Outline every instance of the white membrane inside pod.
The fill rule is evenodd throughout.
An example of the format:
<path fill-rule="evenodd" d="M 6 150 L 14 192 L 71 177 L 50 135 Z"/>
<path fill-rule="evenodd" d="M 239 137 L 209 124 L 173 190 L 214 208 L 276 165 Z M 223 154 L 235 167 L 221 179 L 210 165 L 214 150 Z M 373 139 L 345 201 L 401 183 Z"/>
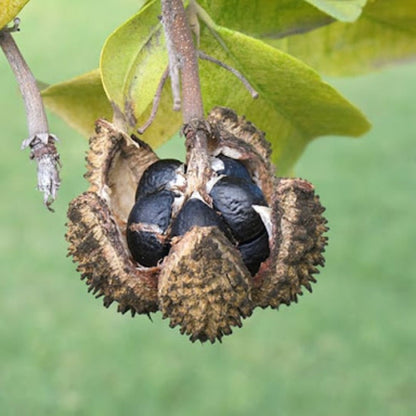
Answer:
<path fill-rule="evenodd" d="M 264 206 L 256 205 L 252 205 L 252 208 L 260 215 L 262 222 L 263 222 L 269 236 L 269 239 L 272 238 L 272 219 L 271 221 L 272 215 L 272 208 Z"/>

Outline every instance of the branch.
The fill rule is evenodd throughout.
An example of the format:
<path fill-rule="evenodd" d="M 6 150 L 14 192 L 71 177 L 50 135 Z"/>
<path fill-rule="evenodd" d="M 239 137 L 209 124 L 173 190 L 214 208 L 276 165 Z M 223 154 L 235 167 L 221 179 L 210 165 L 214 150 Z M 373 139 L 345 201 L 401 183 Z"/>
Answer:
<path fill-rule="evenodd" d="M 31 158 L 37 161 L 38 188 L 44 195 L 44 203 L 48 209 L 52 211 L 50 206 L 55 199 L 57 191 L 60 185 L 59 170 L 60 165 L 59 156 L 54 143 L 57 139 L 54 135 L 49 133 L 49 127 L 42 99 L 34 77 L 29 67 L 23 57 L 11 34 L 12 31 L 18 31 L 19 20 L 15 19 L 13 28 L 6 28 L 0 31 L 0 46 L 4 53 L 14 74 L 24 101 L 29 135 L 28 139 L 24 140 L 22 144 L 22 148 L 31 147 Z"/>
<path fill-rule="evenodd" d="M 162 21 L 166 35 L 170 69 L 178 67 L 180 71 L 182 92 L 182 111 L 184 123 L 187 123 L 194 119 L 202 119 L 204 115 L 202 98 L 199 77 L 197 52 L 193 40 L 191 31 L 189 26 L 184 8 L 181 0 L 162 0 Z"/>
<path fill-rule="evenodd" d="M 187 157 L 187 176 L 188 182 L 187 193 L 197 191 L 207 200 L 209 200 L 205 185 L 211 171 L 207 148 L 208 136 L 207 124 L 204 120 L 204 114 L 198 67 L 198 55 L 184 8 L 181 0 L 162 0 L 162 20 L 167 41 L 169 59 L 174 60 L 173 67 L 179 67 L 181 77 L 182 97 L 182 110 L 184 125 L 183 131 L 186 137 Z"/>

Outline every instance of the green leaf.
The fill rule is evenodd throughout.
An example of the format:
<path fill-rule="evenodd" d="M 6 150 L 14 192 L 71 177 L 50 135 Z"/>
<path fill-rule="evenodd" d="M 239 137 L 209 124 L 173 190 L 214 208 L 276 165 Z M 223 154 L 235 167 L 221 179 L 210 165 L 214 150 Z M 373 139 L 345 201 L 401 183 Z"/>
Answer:
<path fill-rule="evenodd" d="M 65 120 L 70 126 L 74 128 L 82 134 L 88 137 L 93 133 L 95 121 L 99 118 L 104 118 L 111 119 L 113 111 L 102 86 L 99 70 L 95 70 L 64 82 L 57 84 L 51 86 L 42 91 L 43 99 L 47 107 Z"/>
<path fill-rule="evenodd" d="M 30 0 L 0 0 L 0 29 L 1 29 L 14 19 L 21 10 Z"/>
<path fill-rule="evenodd" d="M 256 37 L 280 38 L 291 34 L 302 33 L 330 23 L 334 20 L 326 14 L 301 0 L 200 0 L 197 2 L 205 11 L 209 17 L 219 25 Z"/>
<path fill-rule="evenodd" d="M 260 94 L 259 100 L 253 100 L 236 77 L 223 69 L 209 62 L 201 62 L 201 81 L 206 112 L 216 105 L 230 106 L 240 114 L 244 114 L 261 129 L 266 131 L 273 148 L 273 157 L 280 175 L 287 175 L 309 141 L 318 136 L 332 134 L 357 136 L 364 133 L 369 127 L 369 123 L 361 113 L 330 86 L 322 81 L 316 72 L 296 59 L 252 37 L 213 24 L 210 30 L 204 25 L 201 35 L 201 50 L 233 66 L 243 72 Z M 85 75 L 72 81 L 48 88 L 45 92 L 45 98 L 53 99 L 52 105 L 68 119 L 84 119 L 82 125 L 91 129 L 94 120 L 104 114 L 98 114 L 98 103 L 104 106 L 107 112 L 111 112 L 110 100 L 116 110 L 125 112 L 132 129 L 141 126 L 150 112 L 154 95 L 167 59 L 160 24 L 157 17 L 160 12 L 158 1 L 151 1 L 135 16 L 113 33 L 107 41 L 102 54 L 101 71 L 107 97 L 98 72 L 92 72 L 92 79 Z M 156 148 L 181 127 L 181 115 L 173 112 L 170 89 L 165 86 L 158 114 L 152 125 L 142 138 Z M 80 107 L 91 94 L 96 96 L 79 113 Z M 91 83 L 95 86 L 88 92 L 84 91 Z M 212 29 L 216 30 L 216 38 L 212 34 Z M 83 86 L 85 78 L 90 82 Z"/>
<path fill-rule="evenodd" d="M 150 115 L 155 93 L 168 62 L 162 25 L 159 18 L 161 11 L 159 0 L 151 0 L 140 11 L 111 34 L 104 45 L 101 56 L 100 66 L 103 83 L 108 98 L 116 110 L 122 113 L 132 133 L 145 123 Z M 181 114 L 172 110 L 172 99 L 169 85 L 165 85 L 156 117 L 152 124 L 141 137 L 145 141 L 155 148 L 161 145 L 179 130 L 182 122 Z"/>
<path fill-rule="evenodd" d="M 367 0 L 304 0 L 313 5 L 319 9 L 340 21 L 349 22 L 353 22 L 360 16 L 362 9 L 366 4 Z"/>
<path fill-rule="evenodd" d="M 154 0 L 149 2 L 135 15 L 110 35 L 103 48 L 101 56 L 100 66 L 104 88 L 109 99 L 120 113 L 124 114 L 130 126 L 136 126 L 139 118 L 146 110 L 152 101 L 159 82 L 168 62 L 164 39 L 162 26 L 158 17 L 161 13 L 159 0 Z"/>
<path fill-rule="evenodd" d="M 395 0 L 393 8 L 390 0 L 378 0 L 367 4 L 359 20 L 353 24 L 337 22 L 325 27 L 310 32 L 301 36 L 294 36 L 283 39 L 263 39 L 273 46 L 299 58 L 319 71 L 329 75 L 337 76 L 344 75 L 354 75 L 374 70 L 394 61 L 398 62 L 408 60 L 416 56 L 416 7 L 415 0 Z"/>
<path fill-rule="evenodd" d="M 228 72 L 208 62 L 201 62 L 201 80 L 205 105 L 207 110 L 216 105 L 223 105 L 233 108 L 239 114 L 243 114 L 259 128 L 266 132 L 266 138 L 271 142 L 273 150 L 273 159 L 277 166 L 279 175 L 289 175 L 295 163 L 308 143 L 316 137 L 324 135 L 341 135 L 358 136 L 369 130 L 369 123 L 360 111 L 339 94 L 336 90 L 321 80 L 318 74 L 300 61 L 255 39 L 228 29 L 217 27 L 217 35 L 222 39 L 218 42 L 212 42 L 212 37 L 204 31 L 201 41 L 201 49 L 213 56 L 233 66 L 245 75 L 260 94 L 258 100 L 253 100 L 235 77 Z"/>

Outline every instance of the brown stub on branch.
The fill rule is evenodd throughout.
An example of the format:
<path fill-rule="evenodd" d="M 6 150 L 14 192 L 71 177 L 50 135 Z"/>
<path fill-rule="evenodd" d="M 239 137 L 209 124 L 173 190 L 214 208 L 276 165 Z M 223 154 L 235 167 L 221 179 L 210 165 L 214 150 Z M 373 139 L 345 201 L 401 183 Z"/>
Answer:
<path fill-rule="evenodd" d="M 61 167 L 59 155 L 55 146 L 56 136 L 50 133 L 46 114 L 40 92 L 38 88 L 36 80 L 13 38 L 11 32 L 18 31 L 20 20 L 16 17 L 13 27 L 0 29 L 0 46 L 4 53 L 14 74 L 24 102 L 29 135 L 28 139 L 23 141 L 22 148 L 30 147 L 31 151 L 30 158 L 37 161 L 37 187 L 39 191 L 43 192 L 45 206 L 52 212 L 51 205 L 55 199 L 60 185 L 59 168 Z"/>
<path fill-rule="evenodd" d="M 251 278 L 237 251 L 216 227 L 196 227 L 175 242 L 161 272 L 159 279 L 159 297 L 160 307 L 164 318 L 170 319 L 170 327 L 179 326 L 181 333 L 190 336 L 191 341 L 199 340 L 203 342 L 208 340 L 213 343 L 216 339 L 221 340 L 222 336 L 231 334 L 233 326 L 242 327 L 241 319 L 251 315 L 252 305 L 250 294 Z"/>
<path fill-rule="evenodd" d="M 51 212 L 55 211 L 51 208 L 51 204 L 54 202 L 58 190 L 60 186 L 60 181 L 59 170 L 61 167 L 60 157 L 55 145 L 56 137 L 53 135 L 45 134 L 46 141 L 37 136 L 31 139 L 28 145 L 31 149 L 30 158 L 36 161 L 37 165 L 37 189 L 44 194 L 44 204 Z M 26 140 L 23 146 L 26 146 Z"/>

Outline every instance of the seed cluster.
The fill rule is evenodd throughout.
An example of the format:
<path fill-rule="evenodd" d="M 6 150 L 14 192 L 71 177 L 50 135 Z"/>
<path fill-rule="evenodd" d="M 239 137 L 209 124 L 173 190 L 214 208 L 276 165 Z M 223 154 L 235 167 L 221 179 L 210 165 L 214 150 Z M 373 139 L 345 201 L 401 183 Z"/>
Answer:
<path fill-rule="evenodd" d="M 72 201 L 69 206 L 66 238 L 69 244 L 68 251 L 78 265 L 77 269 L 94 295 L 102 298 L 106 308 L 116 301 L 120 313 L 148 314 L 160 311 L 171 327 L 179 327 L 180 332 L 195 340 L 215 342 L 242 325 L 242 319 L 249 317 L 256 308 L 275 308 L 295 302 L 305 289 L 311 291 L 315 275 L 324 264 L 323 252 L 327 243 L 324 209 L 311 183 L 299 178 L 283 178 L 274 176 L 275 168 L 270 160 L 271 149 L 263 134 L 253 124 L 226 108 L 215 107 L 205 120 L 197 120 L 184 126 L 188 166 L 174 159 L 160 160 L 147 144 L 134 136 L 130 136 L 108 121 L 97 120 L 96 134 L 90 138 L 86 175 L 89 185 L 88 189 Z M 200 156 L 195 140 L 202 131 L 208 136 L 207 151 Z"/>
<path fill-rule="evenodd" d="M 194 227 L 217 227 L 239 251 L 244 263 L 252 275 L 256 274 L 261 264 L 269 255 L 269 235 L 261 218 L 255 207 L 268 206 L 262 191 L 253 181 L 249 171 L 242 162 L 221 154 L 211 158 L 212 176 L 207 185 L 207 192 L 213 201 L 211 207 L 197 192 L 185 200 L 186 182 L 186 167 L 180 161 L 173 159 L 159 160 L 148 167 L 141 178 L 137 187 L 136 200 L 128 218 L 126 235 L 129 249 L 134 260 L 146 267 L 156 266 L 170 252 L 171 238 L 183 235 Z"/>

